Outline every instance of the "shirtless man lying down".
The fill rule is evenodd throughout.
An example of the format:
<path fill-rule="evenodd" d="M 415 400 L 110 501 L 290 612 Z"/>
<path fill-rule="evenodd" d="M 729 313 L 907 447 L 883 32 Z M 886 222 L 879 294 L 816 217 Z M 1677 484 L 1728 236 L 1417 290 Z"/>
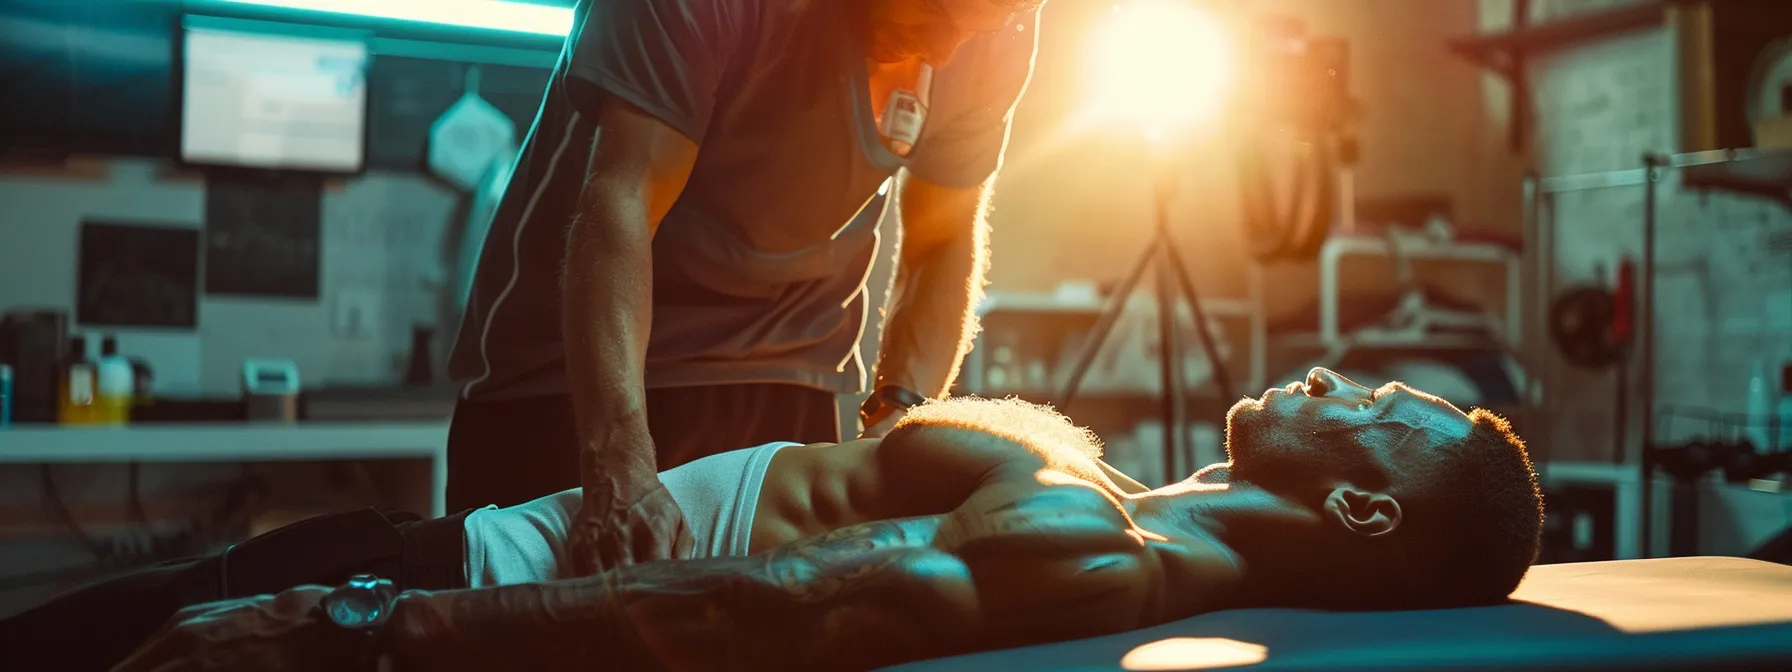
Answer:
<path fill-rule="evenodd" d="M 189 606 L 153 636 L 112 634 L 106 612 L 151 594 L 167 608 L 245 593 L 243 587 L 187 585 L 293 572 L 242 569 L 241 561 L 280 564 L 279 554 L 233 552 L 198 578 L 142 593 L 129 576 L 78 590 L 18 618 L 42 645 L 72 627 L 85 647 L 124 637 L 125 670 L 338 669 L 383 655 L 403 670 L 718 669 L 863 669 L 922 659 L 1114 633 L 1224 608 L 1277 606 L 1354 609 L 1416 608 L 1498 603 L 1517 585 L 1536 555 L 1542 510 L 1532 465 L 1505 421 L 1483 410 L 1465 414 L 1444 401 L 1395 383 L 1372 391 L 1320 368 L 1305 380 L 1237 403 L 1227 417 L 1229 463 L 1210 467 L 1180 483 L 1148 491 L 1101 464 L 1096 439 L 1049 410 L 1015 401 L 960 399 L 920 406 L 888 438 L 833 445 L 767 446 L 720 455 L 662 474 L 696 532 L 694 558 L 633 565 L 588 578 L 564 577 L 564 532 L 579 495 L 562 494 L 510 509 L 487 509 L 458 519 L 465 556 L 381 564 L 403 589 L 372 637 L 359 637 L 316 613 L 329 584 L 368 567 L 318 566 L 258 595 Z M 446 555 L 439 536 L 409 534 L 427 522 L 400 525 L 399 555 Z M 460 580 L 416 568 L 459 565 Z"/>

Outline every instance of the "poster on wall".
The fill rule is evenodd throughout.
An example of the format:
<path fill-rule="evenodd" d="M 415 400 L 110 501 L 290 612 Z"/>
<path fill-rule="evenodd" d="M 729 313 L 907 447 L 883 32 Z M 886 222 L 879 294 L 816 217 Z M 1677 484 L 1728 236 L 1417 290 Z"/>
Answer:
<path fill-rule="evenodd" d="M 219 170 L 208 174 L 205 201 L 205 290 L 207 294 L 302 299 L 316 299 L 319 295 L 320 223 L 321 217 L 322 177 L 315 175 Z"/>
<path fill-rule="evenodd" d="M 191 226 L 111 221 L 84 221 L 80 230 L 76 311 L 76 322 L 83 326 L 193 328 L 197 325 L 199 230 Z"/>

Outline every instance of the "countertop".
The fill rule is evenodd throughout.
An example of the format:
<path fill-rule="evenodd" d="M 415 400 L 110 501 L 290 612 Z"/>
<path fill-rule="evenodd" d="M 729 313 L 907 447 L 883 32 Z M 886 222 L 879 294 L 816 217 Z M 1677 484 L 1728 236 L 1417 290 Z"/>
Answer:
<path fill-rule="evenodd" d="M 163 424 L 100 426 L 16 425 L 0 429 L 0 463 L 9 462 L 214 461 L 322 460 L 339 459 L 424 458 L 437 459 L 445 456 L 448 421 L 411 422 L 350 422 Z"/>

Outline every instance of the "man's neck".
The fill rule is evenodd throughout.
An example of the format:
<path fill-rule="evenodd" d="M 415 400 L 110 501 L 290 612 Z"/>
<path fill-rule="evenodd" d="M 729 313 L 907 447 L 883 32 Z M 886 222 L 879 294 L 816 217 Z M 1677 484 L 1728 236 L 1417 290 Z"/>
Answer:
<path fill-rule="evenodd" d="M 1204 483 L 1192 478 L 1187 481 L 1127 499 L 1125 505 L 1140 527 L 1193 545 L 1210 544 L 1237 562 L 1245 586 L 1276 581 L 1277 577 L 1263 576 L 1268 567 L 1286 564 L 1267 561 L 1265 554 L 1279 552 L 1277 544 L 1265 543 L 1269 539 L 1286 537 L 1320 525 L 1319 516 L 1312 510 L 1248 482 Z M 1242 607 L 1252 604 L 1253 596 L 1247 592 L 1236 596 Z"/>
<path fill-rule="evenodd" d="M 1200 479 L 1191 479 L 1180 483 L 1155 489 L 1148 493 L 1130 498 L 1127 503 L 1130 512 L 1141 520 L 1177 527 L 1182 530 L 1204 532 L 1225 541 L 1234 528 L 1283 522 L 1292 523 L 1317 520 L 1315 516 L 1282 497 L 1249 483 L 1204 482 Z"/>

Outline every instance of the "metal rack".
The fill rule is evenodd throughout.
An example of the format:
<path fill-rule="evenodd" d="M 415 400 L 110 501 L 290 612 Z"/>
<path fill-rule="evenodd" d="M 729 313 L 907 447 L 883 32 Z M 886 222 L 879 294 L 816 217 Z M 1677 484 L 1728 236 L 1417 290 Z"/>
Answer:
<path fill-rule="evenodd" d="M 1654 461 L 1656 397 L 1655 374 L 1655 288 L 1657 257 L 1658 204 L 1662 180 L 1671 173 L 1677 174 L 1684 189 L 1706 192 L 1719 191 L 1769 198 L 1792 211 L 1792 152 L 1745 149 L 1644 155 L 1641 168 L 1565 176 L 1528 178 L 1525 190 L 1527 239 L 1535 241 L 1533 258 L 1536 287 L 1533 308 L 1538 312 L 1539 324 L 1547 324 L 1548 306 L 1555 280 L 1554 206 L 1557 195 L 1595 189 L 1640 187 L 1643 192 L 1641 219 L 1642 254 L 1637 263 L 1637 342 L 1634 357 L 1637 366 L 1640 436 L 1632 452 L 1621 431 L 1614 437 L 1613 463 L 1634 462 L 1639 478 L 1638 546 L 1644 558 L 1652 554 Z M 1556 379 L 1551 357 L 1539 356 L 1540 384 L 1546 388 Z M 1620 423 L 1629 404 L 1620 399 Z"/>

